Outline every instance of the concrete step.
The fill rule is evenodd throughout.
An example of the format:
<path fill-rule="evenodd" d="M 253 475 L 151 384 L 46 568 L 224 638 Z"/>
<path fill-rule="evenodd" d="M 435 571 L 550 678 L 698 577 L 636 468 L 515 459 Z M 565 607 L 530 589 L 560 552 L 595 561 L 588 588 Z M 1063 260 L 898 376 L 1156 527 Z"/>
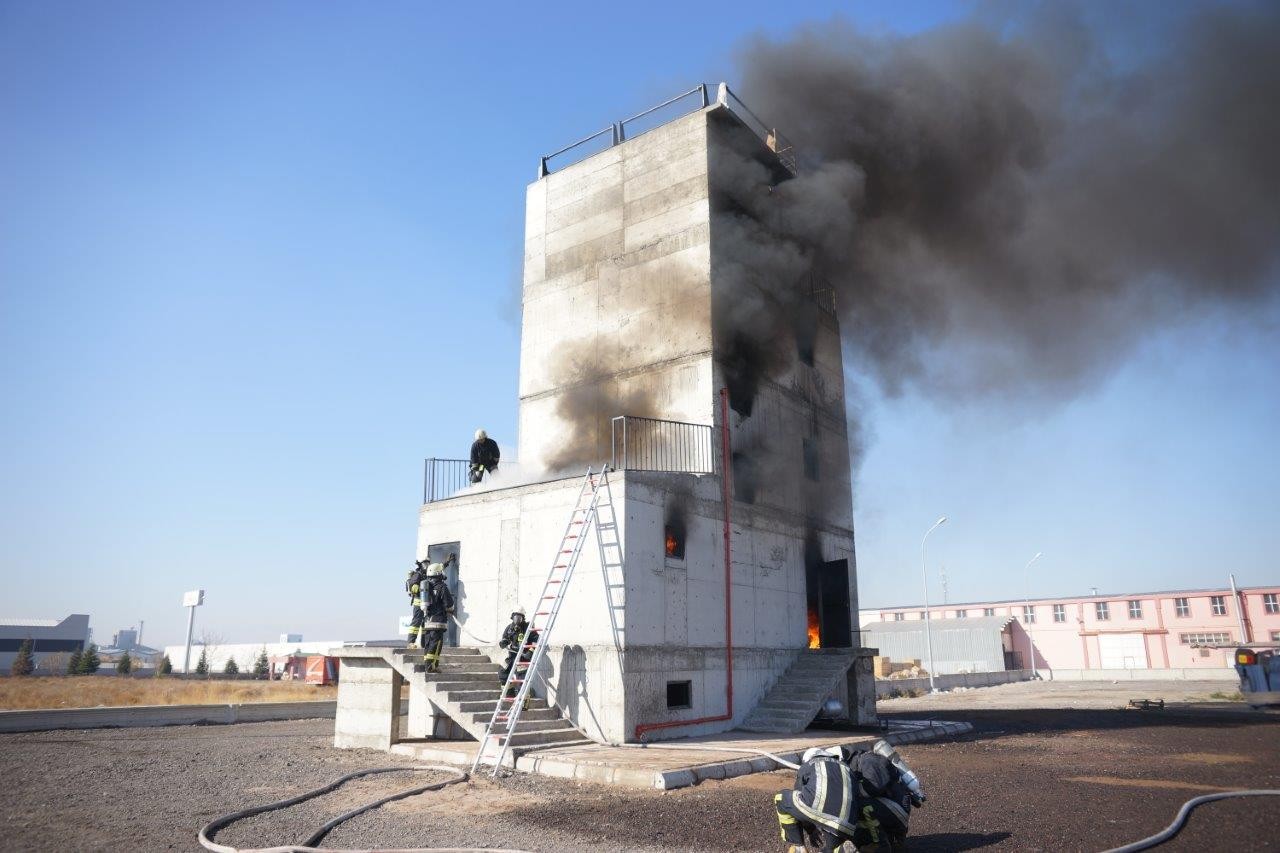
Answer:
<path fill-rule="evenodd" d="M 549 732 L 566 730 L 577 731 L 567 721 L 558 717 L 546 720 L 528 720 L 526 714 L 521 716 L 516 727 L 516 732 Z M 506 724 L 501 724 L 495 728 L 495 733 L 505 734 L 507 730 Z"/>
<path fill-rule="evenodd" d="M 473 701 L 483 701 L 490 707 L 494 706 L 501 692 L 500 688 L 495 687 L 491 689 L 456 689 L 445 691 L 449 702 L 455 704 Z"/>
<path fill-rule="evenodd" d="M 510 736 L 510 743 L 511 747 L 530 746 L 537 746 L 555 744 L 561 744 L 583 740 L 582 733 L 571 727 L 555 731 L 526 731 L 518 726 L 515 734 Z"/>
<path fill-rule="evenodd" d="M 519 727 L 523 727 L 526 722 L 553 720 L 564 722 L 557 709 L 549 708 L 535 708 L 531 707 L 522 712 Z M 478 724 L 486 725 L 493 716 L 493 703 L 488 703 L 487 709 L 482 712 L 472 712 L 472 720 Z"/>
<path fill-rule="evenodd" d="M 817 715 L 825 698 L 841 684 L 856 657 L 852 649 L 804 650 L 792 665 L 774 685 L 739 728 L 746 731 L 759 732 L 797 733 L 803 730 Z"/>

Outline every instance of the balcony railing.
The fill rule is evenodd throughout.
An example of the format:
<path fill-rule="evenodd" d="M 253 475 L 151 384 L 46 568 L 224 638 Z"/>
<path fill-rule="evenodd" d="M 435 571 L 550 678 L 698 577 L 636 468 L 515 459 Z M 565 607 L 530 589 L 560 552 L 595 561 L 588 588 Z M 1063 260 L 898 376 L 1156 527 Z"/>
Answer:
<path fill-rule="evenodd" d="M 774 128 L 765 123 L 749 109 L 725 83 L 716 84 L 703 83 L 634 116 L 611 124 L 557 151 L 540 158 L 538 174 L 541 178 L 652 129 L 715 103 L 732 111 L 776 154 L 780 162 L 794 175 L 797 170 L 795 147 Z"/>
<path fill-rule="evenodd" d="M 709 425 L 631 416 L 619 416 L 612 419 L 612 467 L 616 470 L 675 472 L 702 474 L 714 474 L 716 454 L 713 439 L 713 429 Z"/>
<path fill-rule="evenodd" d="M 429 503 L 452 496 L 469 484 L 469 460 L 457 459 L 428 458 L 424 460 L 424 482 L 423 503 Z"/>

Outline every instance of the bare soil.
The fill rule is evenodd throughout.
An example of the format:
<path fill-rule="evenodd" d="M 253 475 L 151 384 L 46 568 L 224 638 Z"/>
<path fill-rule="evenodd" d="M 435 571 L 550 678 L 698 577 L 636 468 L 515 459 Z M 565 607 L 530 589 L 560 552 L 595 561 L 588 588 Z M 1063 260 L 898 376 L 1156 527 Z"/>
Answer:
<path fill-rule="evenodd" d="M 944 716 L 974 723 L 976 732 L 957 741 L 911 746 L 902 752 L 925 782 L 930 801 L 912 816 L 911 850 L 1101 850 L 1148 835 L 1168 824 L 1183 800 L 1210 790 L 1280 786 L 1280 717 L 1244 711 L 1199 710 L 1148 712 L 1105 710 L 951 710 Z M 0 848 L 7 850 L 198 850 L 196 831 L 217 815 L 318 787 L 353 769 L 413 763 L 378 752 L 331 748 L 332 721 L 317 720 L 216 726 L 52 732 L 0 736 L 0 769 L 7 793 L 0 803 Z M 784 770 L 665 792 L 525 777 L 467 783 L 388 805 L 339 827 L 324 842 L 333 847 L 417 845 L 507 847 L 529 850 L 781 851 L 771 805 L 772 795 L 792 782 Z M 223 831 L 217 839 L 239 846 L 300 842 L 328 818 L 379 795 L 425 783 L 431 775 L 404 773 L 360 781 L 310 803 L 252 819 Z M 1195 812 L 1186 831 L 1163 850 L 1265 850 L 1278 848 L 1279 798 L 1211 804 Z"/>

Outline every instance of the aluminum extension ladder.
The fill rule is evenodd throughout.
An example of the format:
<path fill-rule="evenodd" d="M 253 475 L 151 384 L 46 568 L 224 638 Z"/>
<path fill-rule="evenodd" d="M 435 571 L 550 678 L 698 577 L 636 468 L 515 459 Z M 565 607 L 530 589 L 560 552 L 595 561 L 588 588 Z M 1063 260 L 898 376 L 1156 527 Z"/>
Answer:
<path fill-rule="evenodd" d="M 533 682 L 533 674 L 544 656 L 548 642 L 590 527 L 595 519 L 602 493 L 609 495 L 607 465 L 597 474 L 588 468 L 567 525 L 541 593 L 525 633 L 525 640 L 517 651 L 516 658 L 498 699 L 471 769 L 473 776 L 484 761 L 493 760 L 492 776 L 496 777 L 509 748 Z M 499 748 L 496 757 L 489 754 L 490 748 L 495 745 Z M 526 640 L 535 630 L 538 637 L 531 643 Z M 531 650 L 529 661 L 523 661 L 526 650 Z M 515 696 L 508 696 L 513 686 L 518 688 Z"/>

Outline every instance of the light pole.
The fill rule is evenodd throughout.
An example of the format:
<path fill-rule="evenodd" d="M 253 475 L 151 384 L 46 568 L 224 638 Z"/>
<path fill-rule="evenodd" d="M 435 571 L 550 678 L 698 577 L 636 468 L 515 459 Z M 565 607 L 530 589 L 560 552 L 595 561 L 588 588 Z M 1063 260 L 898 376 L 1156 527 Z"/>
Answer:
<path fill-rule="evenodd" d="M 195 611 L 196 607 L 203 604 L 204 590 L 198 589 L 184 593 L 182 605 L 189 608 L 189 615 L 187 635 L 184 656 L 183 675 L 189 675 L 189 662 Z"/>
<path fill-rule="evenodd" d="M 927 584 L 927 571 L 926 544 L 929 534 L 939 526 L 947 521 L 947 516 L 941 516 L 925 534 L 922 540 L 922 575 L 924 599 L 924 613 L 926 640 L 928 660 L 928 669 L 930 693 L 936 692 L 934 680 L 934 663 L 931 639 L 931 623 L 928 599 Z"/>
<path fill-rule="evenodd" d="M 1038 551 L 1027 563 L 1024 569 L 1024 624 L 1027 628 L 1029 647 L 1029 657 L 1031 664 L 1033 679 L 1038 678 L 1038 673 L 1036 668 L 1033 635 L 1034 617 L 1031 610 L 1029 600 L 1029 570 L 1032 564 L 1044 555 Z"/>

